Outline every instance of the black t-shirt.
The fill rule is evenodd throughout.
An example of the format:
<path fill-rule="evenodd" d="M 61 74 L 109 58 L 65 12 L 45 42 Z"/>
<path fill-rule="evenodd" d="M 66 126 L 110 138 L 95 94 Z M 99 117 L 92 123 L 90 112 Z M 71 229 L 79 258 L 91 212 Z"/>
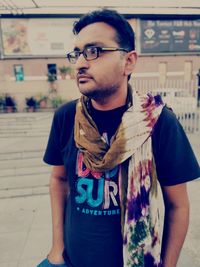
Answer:
<path fill-rule="evenodd" d="M 64 231 L 65 257 L 68 265 L 75 267 L 123 267 L 122 250 L 122 243 L 120 219 L 120 211 L 118 187 L 118 174 L 121 166 L 117 166 L 108 172 L 98 173 L 87 169 L 83 162 L 82 154 L 76 147 L 74 141 L 74 133 L 73 129 L 74 123 L 75 107 L 76 101 L 64 105 L 56 111 L 54 117 L 47 147 L 44 157 L 44 161 L 51 165 L 65 165 L 68 180 L 70 188 L 70 195 L 67 200 L 65 215 Z M 158 178 L 161 185 L 169 186 L 189 181 L 200 176 L 200 172 L 198 164 L 187 138 L 180 124 L 172 112 L 168 108 L 164 107 L 152 134 L 152 145 L 156 166 Z M 90 112 L 97 126 L 100 133 L 109 141 L 119 125 L 122 115 L 125 110 L 125 106 L 109 111 L 99 111 L 91 108 Z"/>

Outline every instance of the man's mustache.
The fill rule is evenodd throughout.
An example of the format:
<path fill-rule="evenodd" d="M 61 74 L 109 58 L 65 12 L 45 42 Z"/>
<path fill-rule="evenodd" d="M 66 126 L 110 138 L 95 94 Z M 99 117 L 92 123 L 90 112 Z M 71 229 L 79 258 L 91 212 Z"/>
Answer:
<path fill-rule="evenodd" d="M 93 78 L 92 75 L 89 74 L 86 69 L 80 69 L 77 73 L 77 79 L 84 76 L 85 77 L 89 78 Z"/>

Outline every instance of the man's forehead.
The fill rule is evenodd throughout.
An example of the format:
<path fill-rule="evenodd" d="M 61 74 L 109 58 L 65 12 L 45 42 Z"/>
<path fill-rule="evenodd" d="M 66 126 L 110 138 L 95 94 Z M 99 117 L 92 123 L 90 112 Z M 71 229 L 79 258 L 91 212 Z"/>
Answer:
<path fill-rule="evenodd" d="M 75 40 L 74 43 L 75 47 L 82 48 L 88 45 L 89 44 L 93 43 L 101 45 L 113 45 L 117 42 L 115 41 L 116 37 L 116 30 L 107 24 L 103 23 L 99 22 L 101 23 L 94 23 L 89 25 L 85 27 L 75 36 Z"/>

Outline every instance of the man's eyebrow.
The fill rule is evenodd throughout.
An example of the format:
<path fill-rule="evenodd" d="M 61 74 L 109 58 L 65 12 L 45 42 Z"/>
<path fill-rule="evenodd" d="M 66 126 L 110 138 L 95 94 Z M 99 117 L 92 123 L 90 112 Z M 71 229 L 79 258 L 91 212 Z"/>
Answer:
<path fill-rule="evenodd" d="M 105 46 L 105 44 L 101 42 L 93 42 L 85 44 L 83 49 L 88 47 L 95 46 Z M 74 51 L 80 51 L 81 49 L 80 48 L 76 46 L 75 48 L 74 46 Z"/>
<path fill-rule="evenodd" d="M 101 42 L 91 42 L 93 43 L 89 43 L 85 45 L 85 47 L 96 46 L 105 46 L 105 44 Z"/>
<path fill-rule="evenodd" d="M 81 50 L 77 47 L 74 47 L 73 51 L 79 51 Z"/>

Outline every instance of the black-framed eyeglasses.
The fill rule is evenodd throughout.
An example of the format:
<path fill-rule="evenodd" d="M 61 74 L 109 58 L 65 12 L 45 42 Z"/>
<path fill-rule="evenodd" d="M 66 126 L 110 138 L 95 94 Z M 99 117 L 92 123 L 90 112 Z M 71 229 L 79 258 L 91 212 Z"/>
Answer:
<path fill-rule="evenodd" d="M 108 52 L 121 51 L 128 53 L 129 51 L 123 48 L 106 47 L 102 47 L 92 46 L 91 47 L 87 47 L 82 50 L 83 51 L 75 50 L 71 52 L 69 54 L 68 52 L 66 56 L 70 63 L 75 64 L 77 61 L 80 55 L 83 54 L 84 58 L 88 61 L 97 59 L 100 55 L 100 53 L 104 52 Z"/>

